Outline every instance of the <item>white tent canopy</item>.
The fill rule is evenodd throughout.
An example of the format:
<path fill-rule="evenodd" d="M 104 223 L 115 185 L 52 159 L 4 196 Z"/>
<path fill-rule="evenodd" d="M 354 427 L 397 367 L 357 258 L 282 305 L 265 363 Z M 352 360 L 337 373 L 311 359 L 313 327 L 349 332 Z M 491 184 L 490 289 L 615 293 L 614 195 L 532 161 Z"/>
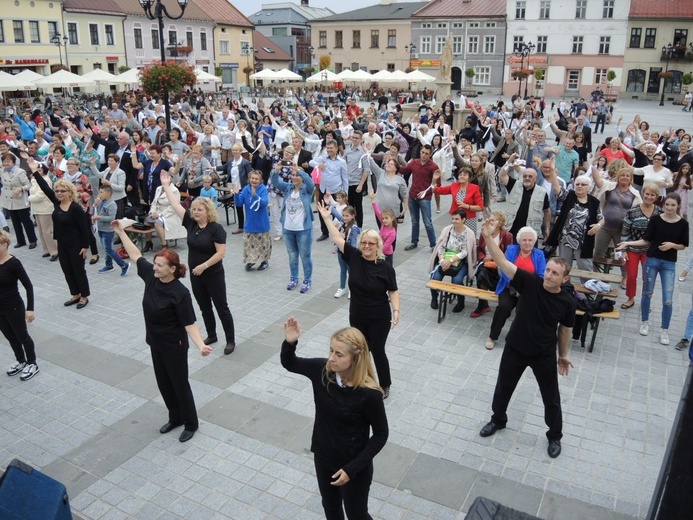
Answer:
<path fill-rule="evenodd" d="M 197 80 L 201 82 L 213 81 L 213 82 L 217 83 L 222 81 L 222 79 L 201 69 L 196 68 L 194 71 L 197 77 Z"/>
<path fill-rule="evenodd" d="M 28 69 L 24 69 L 19 73 L 15 75 L 15 78 L 22 79 L 20 80 L 32 82 L 35 80 L 43 78 L 44 76 Z"/>
<path fill-rule="evenodd" d="M 433 82 L 436 78 L 418 70 L 415 70 L 407 74 L 408 78 L 408 81 L 413 82 Z"/>
<path fill-rule="evenodd" d="M 133 68 L 120 74 L 116 78 L 123 84 L 127 84 L 129 85 L 134 84 L 138 84 L 140 81 L 139 73 L 141 72 L 136 68 Z"/>
<path fill-rule="evenodd" d="M 335 81 L 339 79 L 337 75 L 328 69 L 324 69 L 314 74 L 306 79 L 306 82 L 312 83 L 316 83 L 324 81 L 328 81 L 330 82 Z"/>
<path fill-rule="evenodd" d="M 40 88 L 63 87 L 79 87 L 94 86 L 95 82 L 91 80 L 61 69 L 50 75 L 34 81 L 34 85 Z"/>
<path fill-rule="evenodd" d="M 394 82 L 400 80 L 393 79 L 393 73 L 389 71 L 385 70 L 381 70 L 376 73 L 372 75 L 372 80 L 380 82 Z"/>
<path fill-rule="evenodd" d="M 82 75 L 82 77 L 93 81 L 98 84 L 98 83 L 113 84 L 123 84 L 124 82 L 116 76 L 102 69 L 95 69 Z"/>
<path fill-rule="evenodd" d="M 275 75 L 276 75 L 274 79 L 279 80 L 291 81 L 294 80 L 303 80 L 302 76 L 291 71 L 285 68 L 276 72 Z"/>
<path fill-rule="evenodd" d="M 409 78 L 408 74 L 398 69 L 393 72 L 392 73 L 392 80 L 394 81 L 407 82 L 411 81 Z"/>
<path fill-rule="evenodd" d="M 259 80 L 270 80 L 277 79 L 276 72 L 270 69 L 264 69 L 260 71 L 249 76 L 250 79 Z"/>
<path fill-rule="evenodd" d="M 338 78 L 345 81 L 355 81 L 353 82 L 362 81 L 372 81 L 372 75 L 367 72 L 360 69 L 353 71 L 347 69 L 338 74 Z"/>
<path fill-rule="evenodd" d="M 28 90 L 34 89 L 36 88 L 31 81 L 23 80 L 13 75 L 7 73 L 3 71 L 0 71 L 0 91 Z"/>

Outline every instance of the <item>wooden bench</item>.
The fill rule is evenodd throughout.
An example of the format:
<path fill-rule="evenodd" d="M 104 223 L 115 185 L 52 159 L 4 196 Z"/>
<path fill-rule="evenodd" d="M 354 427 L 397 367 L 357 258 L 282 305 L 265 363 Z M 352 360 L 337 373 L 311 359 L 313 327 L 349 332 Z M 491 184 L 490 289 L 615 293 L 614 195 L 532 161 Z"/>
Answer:
<path fill-rule="evenodd" d="M 448 303 L 453 295 L 474 297 L 480 299 L 497 302 L 499 297 L 494 292 L 464 285 L 460 285 L 436 280 L 429 280 L 426 284 L 427 288 L 439 291 L 438 310 L 438 323 L 441 323 L 446 317 Z M 592 333 L 590 344 L 588 351 L 592 352 L 594 347 L 600 323 L 602 319 L 620 319 L 620 312 L 617 310 L 609 312 L 595 313 L 589 323 Z M 577 291 L 587 295 L 594 295 L 600 297 L 596 293 L 584 288 L 579 284 L 575 285 Z M 580 340 L 582 348 L 585 348 L 586 332 L 586 327 L 583 327 Z M 610 294 L 600 296 L 616 297 L 618 292 L 614 290 Z M 576 309 L 576 316 L 584 316 L 586 312 Z"/>
<path fill-rule="evenodd" d="M 152 240 L 152 237 L 155 232 L 154 228 L 143 229 L 139 229 L 131 226 L 124 230 L 128 236 L 138 248 L 142 252 L 147 242 Z"/>
<path fill-rule="evenodd" d="M 585 279 L 595 279 L 609 283 L 616 283 L 620 285 L 622 278 L 620 275 L 605 273 L 598 271 L 589 271 L 577 269 L 572 269 L 570 272 L 570 276 L 573 277 Z"/>
<path fill-rule="evenodd" d="M 595 268 L 595 271 L 604 273 L 608 274 L 612 267 L 621 267 L 625 266 L 625 261 L 622 259 L 609 258 L 601 257 L 593 257 L 593 264 Z"/>

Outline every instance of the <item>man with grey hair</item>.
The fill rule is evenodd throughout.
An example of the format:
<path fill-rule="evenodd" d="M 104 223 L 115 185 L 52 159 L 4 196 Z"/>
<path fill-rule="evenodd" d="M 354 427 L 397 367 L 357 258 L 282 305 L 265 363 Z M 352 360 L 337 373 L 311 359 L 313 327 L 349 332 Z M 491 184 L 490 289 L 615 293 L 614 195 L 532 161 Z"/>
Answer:
<path fill-rule="evenodd" d="M 321 171 L 321 180 L 317 203 L 322 202 L 325 194 L 328 192 L 333 193 L 340 191 L 348 192 L 348 177 L 346 161 L 337 154 L 338 146 L 336 140 L 328 139 L 325 146 L 326 153 L 310 161 L 310 166 L 314 168 L 319 167 Z M 320 242 L 325 240 L 329 237 L 328 228 L 320 215 L 320 222 L 322 235 L 316 240 Z"/>

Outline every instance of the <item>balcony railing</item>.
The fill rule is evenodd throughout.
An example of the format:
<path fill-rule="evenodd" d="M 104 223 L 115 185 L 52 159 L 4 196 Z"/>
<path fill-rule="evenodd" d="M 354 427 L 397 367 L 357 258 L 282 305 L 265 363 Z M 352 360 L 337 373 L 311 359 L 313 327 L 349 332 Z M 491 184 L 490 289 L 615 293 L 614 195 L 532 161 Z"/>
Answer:
<path fill-rule="evenodd" d="M 667 61 L 667 54 L 669 60 L 680 61 L 693 61 L 693 50 L 689 47 L 679 47 L 671 49 L 670 53 L 664 50 L 661 54 L 661 61 Z"/>
<path fill-rule="evenodd" d="M 168 46 L 167 49 L 168 55 L 173 58 L 178 57 L 186 57 L 190 55 L 193 51 L 193 46 Z"/>

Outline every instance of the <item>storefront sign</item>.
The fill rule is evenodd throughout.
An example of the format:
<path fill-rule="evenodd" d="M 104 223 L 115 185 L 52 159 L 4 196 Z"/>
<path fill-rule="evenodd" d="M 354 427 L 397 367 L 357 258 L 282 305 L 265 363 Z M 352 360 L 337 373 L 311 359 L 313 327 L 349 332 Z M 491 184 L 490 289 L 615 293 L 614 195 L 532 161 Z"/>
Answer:
<path fill-rule="evenodd" d="M 0 63 L 10 65 L 14 64 L 15 65 L 40 65 L 49 63 L 49 59 L 29 59 L 7 60 L 1 60 L 0 58 Z"/>
<path fill-rule="evenodd" d="M 239 68 L 239 64 L 237 63 L 221 63 L 220 66 L 223 69 L 237 69 Z"/>
<path fill-rule="evenodd" d="M 411 60 L 411 67 L 439 67 L 441 62 L 441 60 Z"/>
<path fill-rule="evenodd" d="M 117 62 L 119 61 L 119 57 L 117 56 L 106 56 L 106 61 L 109 62 Z"/>

